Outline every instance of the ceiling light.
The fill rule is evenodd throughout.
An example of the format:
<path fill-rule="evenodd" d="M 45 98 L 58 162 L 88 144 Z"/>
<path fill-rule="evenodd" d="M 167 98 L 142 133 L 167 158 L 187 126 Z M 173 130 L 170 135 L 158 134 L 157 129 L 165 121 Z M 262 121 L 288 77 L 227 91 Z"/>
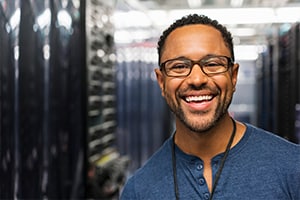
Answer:
<path fill-rule="evenodd" d="M 246 37 L 255 36 L 256 34 L 256 30 L 253 28 L 229 28 L 229 30 L 233 35 L 241 37 Z"/>
<path fill-rule="evenodd" d="M 190 8 L 197 8 L 201 7 L 202 3 L 203 3 L 202 0 L 187 0 L 188 4 Z"/>
<path fill-rule="evenodd" d="M 230 3 L 231 6 L 236 7 L 241 7 L 243 4 L 244 0 L 231 0 Z"/>

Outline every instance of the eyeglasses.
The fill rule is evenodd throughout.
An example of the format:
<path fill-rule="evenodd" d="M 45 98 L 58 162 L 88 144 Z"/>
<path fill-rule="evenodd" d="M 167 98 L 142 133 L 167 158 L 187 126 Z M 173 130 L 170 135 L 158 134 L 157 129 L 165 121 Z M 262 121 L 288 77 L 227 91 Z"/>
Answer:
<path fill-rule="evenodd" d="M 217 56 L 213 55 L 215 56 L 207 56 L 197 61 L 195 61 L 182 57 L 177 58 L 168 60 L 164 62 L 160 65 L 160 69 L 164 71 L 167 76 L 174 77 L 184 77 L 188 76 L 191 72 L 194 65 L 197 64 L 199 65 L 203 73 L 209 76 L 210 76 L 222 73 L 228 71 L 229 67 L 233 66 L 233 62 L 231 58 L 226 56 Z"/>

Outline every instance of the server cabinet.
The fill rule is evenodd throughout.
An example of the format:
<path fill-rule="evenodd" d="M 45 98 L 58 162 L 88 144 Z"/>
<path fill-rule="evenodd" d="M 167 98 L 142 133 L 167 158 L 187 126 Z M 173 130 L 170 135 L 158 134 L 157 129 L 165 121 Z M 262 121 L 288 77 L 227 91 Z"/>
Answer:
<path fill-rule="evenodd" d="M 278 70 L 276 74 L 274 75 L 278 77 L 278 98 L 278 102 L 277 106 L 278 110 L 277 117 L 278 131 L 279 135 L 288 139 L 292 141 L 297 142 L 295 131 L 295 112 L 296 98 L 295 94 L 298 93 L 294 90 L 296 89 L 296 84 L 295 69 L 298 67 L 295 62 L 296 60 L 295 53 L 293 52 L 298 51 L 293 44 L 295 43 L 295 39 L 293 32 L 294 27 L 290 25 L 283 25 L 280 30 L 279 45 Z"/>
<path fill-rule="evenodd" d="M 88 0 L 86 3 L 86 51 L 87 89 L 87 118 L 88 122 L 87 149 L 87 185 L 86 198 L 91 199 L 116 199 L 125 180 L 125 172 L 128 162 L 127 156 L 120 156 L 116 143 L 117 116 L 116 99 L 115 65 L 116 61 L 116 48 L 114 42 L 114 26 L 112 21 L 112 17 L 115 1 L 95 0 Z"/>
<path fill-rule="evenodd" d="M 118 146 L 121 153 L 128 156 L 130 160 L 129 173 L 131 173 L 143 165 L 148 158 L 158 149 L 167 137 L 169 137 L 173 129 L 173 118 L 163 98 L 162 98 L 160 89 L 156 81 L 154 70 L 157 66 L 155 43 L 151 41 L 146 41 L 142 42 L 137 42 L 133 44 L 129 44 L 119 45 L 117 48 L 117 57 L 118 59 L 116 69 L 117 97 L 117 106 L 118 110 L 117 114 L 118 130 L 117 128 Z"/>
<path fill-rule="evenodd" d="M 258 91 L 258 125 L 279 135 L 293 142 L 298 143 L 299 139 L 299 72 L 299 24 L 284 24 L 274 28 L 275 30 L 275 34 L 271 35 L 266 51 L 260 55 L 260 65 L 257 80 L 259 84 Z"/>
<path fill-rule="evenodd" d="M 294 125 L 295 129 L 294 134 L 292 137 L 294 141 L 300 143 L 300 111 L 300 83 L 300 78 L 299 80 L 300 74 L 300 50 L 299 52 L 300 46 L 300 23 L 295 23 L 297 24 L 294 24 L 291 30 L 292 38 L 293 41 L 292 46 L 292 53 L 291 58 L 293 62 L 292 77 L 292 79 L 294 83 L 292 90 L 293 90 L 294 104 L 294 118 L 295 120 Z"/>
<path fill-rule="evenodd" d="M 270 39 L 265 51 L 259 55 L 257 62 L 256 81 L 257 79 L 257 125 L 260 127 L 277 132 L 276 114 L 277 112 L 277 95 L 278 97 L 277 88 L 277 77 L 273 75 L 275 74 L 278 68 L 278 65 L 276 51 L 276 44 L 274 44 L 274 38 Z M 276 37 L 275 35 L 271 37 Z"/>
<path fill-rule="evenodd" d="M 7 0 L 0 3 L 1 22 L 0 33 L 1 42 L 0 71 L 0 148 L 0 158 L 1 162 L 0 171 L 0 199 L 33 199 L 84 198 L 85 129 L 86 125 L 85 108 L 85 69 L 81 66 L 85 66 L 84 58 L 85 52 L 83 25 L 84 1 L 77 1 L 45 0 L 41 1 L 29 0 Z"/>

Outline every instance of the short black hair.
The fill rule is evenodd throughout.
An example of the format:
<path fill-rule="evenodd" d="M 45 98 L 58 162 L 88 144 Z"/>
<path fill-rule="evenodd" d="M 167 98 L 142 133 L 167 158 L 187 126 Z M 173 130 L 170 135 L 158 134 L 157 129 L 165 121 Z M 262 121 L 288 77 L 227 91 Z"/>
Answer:
<path fill-rule="evenodd" d="M 177 28 L 182 27 L 186 25 L 202 24 L 211 26 L 215 28 L 221 32 L 223 39 L 226 45 L 229 49 L 231 53 L 231 57 L 234 62 L 234 60 L 233 39 L 231 34 L 227 29 L 226 27 L 220 24 L 217 20 L 213 20 L 210 18 L 204 15 L 192 14 L 185 16 L 180 19 L 177 20 L 172 24 L 164 31 L 163 32 L 159 39 L 157 48 L 158 52 L 159 60 L 158 59 L 159 65 L 161 60 L 161 56 L 165 43 L 166 39 L 170 33 L 176 29 Z"/>

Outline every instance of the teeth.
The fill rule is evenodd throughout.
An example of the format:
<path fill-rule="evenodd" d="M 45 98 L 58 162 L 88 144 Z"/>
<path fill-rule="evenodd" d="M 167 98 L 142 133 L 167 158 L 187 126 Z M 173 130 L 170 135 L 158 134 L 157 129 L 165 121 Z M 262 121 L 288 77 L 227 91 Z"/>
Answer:
<path fill-rule="evenodd" d="M 186 101 L 189 102 L 196 101 L 200 101 L 211 100 L 212 98 L 212 96 L 208 95 L 204 95 L 206 96 L 192 96 L 186 97 Z"/>

